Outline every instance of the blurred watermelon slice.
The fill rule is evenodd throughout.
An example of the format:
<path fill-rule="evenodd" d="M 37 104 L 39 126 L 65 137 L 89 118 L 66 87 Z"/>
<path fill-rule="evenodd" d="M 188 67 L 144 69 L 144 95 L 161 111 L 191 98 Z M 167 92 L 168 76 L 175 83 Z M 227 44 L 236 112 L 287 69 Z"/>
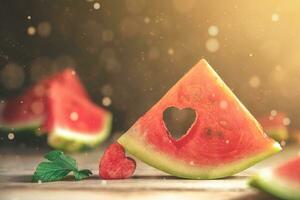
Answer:
<path fill-rule="evenodd" d="M 76 95 L 76 91 L 70 90 L 66 90 L 66 88 L 62 87 L 57 83 L 53 83 L 49 89 L 47 103 L 48 114 L 43 128 L 49 133 L 48 140 L 49 145 L 55 148 L 70 151 L 76 151 L 87 148 L 93 148 L 107 137 L 110 131 L 111 123 L 111 114 L 87 99 Z"/>
<path fill-rule="evenodd" d="M 299 200 L 300 198 L 300 156 L 297 157 L 285 163 L 274 169 L 270 169 L 270 168 L 262 170 L 260 173 L 252 177 L 250 181 L 250 185 L 256 188 L 260 189 L 277 197 L 282 199 Z"/>
<path fill-rule="evenodd" d="M 22 96 L 12 99 L 8 100 L 4 105 L 0 114 L 0 128 L 5 130 L 20 131 L 29 129 L 30 130 L 34 130 L 40 127 L 44 121 L 47 113 L 46 108 L 46 102 L 48 90 L 49 86 L 53 83 L 56 82 L 68 90 L 72 90 L 77 96 L 88 97 L 87 93 L 81 84 L 79 79 L 73 69 L 69 68 L 61 72 L 41 81 L 26 91 Z"/>
<path fill-rule="evenodd" d="M 14 131 L 30 130 L 34 131 L 42 127 L 41 132 L 48 132 L 48 142 L 50 146 L 64 150 L 71 151 L 76 151 L 86 147 L 90 148 L 94 147 L 108 136 L 111 124 L 111 114 L 90 101 L 88 94 L 82 85 L 74 70 L 70 68 L 41 81 L 30 89 L 26 91 L 24 95 L 8 101 L 4 106 L 0 115 L 0 128 L 5 130 Z"/>
<path fill-rule="evenodd" d="M 267 135 L 271 137 L 277 141 L 282 142 L 280 141 L 285 141 L 289 138 L 289 134 L 288 129 L 286 125 L 284 125 L 284 121 L 287 117 L 285 113 L 281 112 L 277 112 L 275 116 L 271 116 L 269 115 L 263 116 L 260 118 L 258 120 L 262 126 Z"/>

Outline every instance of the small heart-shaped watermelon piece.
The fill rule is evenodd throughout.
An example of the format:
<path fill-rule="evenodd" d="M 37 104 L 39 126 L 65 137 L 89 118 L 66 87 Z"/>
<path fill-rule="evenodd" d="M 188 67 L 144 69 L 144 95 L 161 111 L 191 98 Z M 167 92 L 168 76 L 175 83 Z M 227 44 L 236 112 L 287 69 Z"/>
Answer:
<path fill-rule="evenodd" d="M 126 157 L 124 148 L 118 143 L 112 143 L 106 150 L 100 161 L 99 168 L 99 176 L 103 179 L 123 179 L 128 178 L 132 176 L 136 168 L 136 162 L 132 158 Z"/>

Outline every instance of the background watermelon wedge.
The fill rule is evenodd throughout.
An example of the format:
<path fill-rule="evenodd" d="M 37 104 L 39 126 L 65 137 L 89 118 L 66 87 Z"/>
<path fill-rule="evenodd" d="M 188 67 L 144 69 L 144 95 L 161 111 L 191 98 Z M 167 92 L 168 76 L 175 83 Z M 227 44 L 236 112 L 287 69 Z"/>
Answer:
<path fill-rule="evenodd" d="M 281 112 L 277 112 L 275 116 L 272 116 L 268 115 L 260 117 L 258 120 L 262 126 L 267 135 L 271 137 L 277 141 L 281 142 L 282 141 L 287 141 L 289 137 L 289 131 L 287 126 L 285 124 L 284 126 L 284 121 L 287 117 L 285 113 Z"/>
<path fill-rule="evenodd" d="M 49 77 L 41 81 L 26 91 L 22 96 L 9 100 L 2 108 L 0 115 L 0 129 L 8 131 L 19 131 L 23 133 L 23 130 L 27 130 L 40 133 L 48 133 L 48 144 L 52 147 L 68 151 L 76 151 L 87 148 L 93 148 L 105 139 L 109 134 L 111 127 L 112 115 L 107 111 L 98 106 L 91 101 L 88 94 L 73 69 L 68 68 L 63 71 Z M 78 118 L 71 122 L 70 119 Z M 75 112 L 71 115 L 70 110 Z"/>
<path fill-rule="evenodd" d="M 259 189 L 271 194 L 279 198 L 291 200 L 300 200 L 300 156 L 297 157 L 273 169 L 269 168 L 263 170 L 259 173 L 257 175 L 253 176 L 249 183 L 252 186 Z"/>
<path fill-rule="evenodd" d="M 68 68 L 63 71 L 53 75 L 41 81 L 35 85 L 25 91 L 23 95 L 7 101 L 1 110 L 0 117 L 0 128 L 6 130 L 20 131 L 25 130 L 34 130 L 40 127 L 43 123 L 46 117 L 47 112 L 46 107 L 46 101 L 49 87 L 53 83 L 59 83 L 60 85 L 68 90 L 72 90 L 80 97 L 88 98 L 88 94 L 82 85 L 74 70 L 70 68 Z"/>
<path fill-rule="evenodd" d="M 88 148 L 96 147 L 99 143 L 106 139 L 110 132 L 112 117 L 109 112 L 96 105 L 89 100 L 76 95 L 72 90 L 68 90 L 56 83 L 53 83 L 49 89 L 47 101 L 47 106 L 48 112 L 43 129 L 49 133 L 48 140 L 49 145 L 57 149 L 62 149 L 68 151 L 76 151 Z"/>

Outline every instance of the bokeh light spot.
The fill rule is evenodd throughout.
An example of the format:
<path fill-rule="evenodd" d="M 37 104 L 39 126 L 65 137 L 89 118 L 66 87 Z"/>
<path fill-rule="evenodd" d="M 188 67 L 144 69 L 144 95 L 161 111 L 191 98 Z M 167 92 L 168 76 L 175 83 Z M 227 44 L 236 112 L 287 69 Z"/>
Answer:
<path fill-rule="evenodd" d="M 218 51 L 219 47 L 219 42 L 218 40 L 214 38 L 211 38 L 207 40 L 206 43 L 206 49 L 210 52 L 214 52 Z"/>

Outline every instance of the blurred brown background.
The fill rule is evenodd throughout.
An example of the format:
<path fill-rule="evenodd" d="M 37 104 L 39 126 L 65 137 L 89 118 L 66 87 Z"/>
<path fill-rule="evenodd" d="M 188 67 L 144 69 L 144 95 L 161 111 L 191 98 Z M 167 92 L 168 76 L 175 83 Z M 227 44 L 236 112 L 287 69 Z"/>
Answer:
<path fill-rule="evenodd" d="M 143 113 L 152 105 L 193 65 L 201 58 L 205 57 L 251 112 L 256 116 L 275 110 L 286 112 L 291 120 L 291 126 L 296 127 L 300 122 L 300 110 L 298 106 L 300 98 L 300 27 L 300 1 L 264 0 L 247 1 L 229 0 L 225 1 L 213 0 L 208 1 L 192 0 L 75 0 L 36 0 L 18 1 L 2 0 L 0 5 L 0 97 L 4 102 L 7 97 L 20 94 L 24 89 L 44 76 L 68 66 L 74 66 L 95 102 L 112 111 L 114 115 L 114 132 L 124 131 Z"/>

